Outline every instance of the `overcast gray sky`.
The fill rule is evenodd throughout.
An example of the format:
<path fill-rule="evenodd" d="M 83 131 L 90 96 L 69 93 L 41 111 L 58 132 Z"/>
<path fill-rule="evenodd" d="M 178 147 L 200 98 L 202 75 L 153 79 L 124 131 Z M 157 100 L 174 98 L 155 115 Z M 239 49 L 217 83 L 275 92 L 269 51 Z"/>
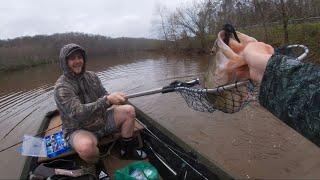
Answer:
<path fill-rule="evenodd" d="M 39 34 L 48 34 L 68 32 L 80 32 L 103 35 L 111 37 L 137 37 L 156 38 L 156 33 L 152 32 L 152 22 L 157 16 L 155 12 L 156 8 L 159 4 L 164 5 L 169 9 L 173 9 L 184 3 L 192 1 L 190 0 L 2 0 L 0 8 L 0 39 L 8 39 L 27 35 L 31 36 Z"/>

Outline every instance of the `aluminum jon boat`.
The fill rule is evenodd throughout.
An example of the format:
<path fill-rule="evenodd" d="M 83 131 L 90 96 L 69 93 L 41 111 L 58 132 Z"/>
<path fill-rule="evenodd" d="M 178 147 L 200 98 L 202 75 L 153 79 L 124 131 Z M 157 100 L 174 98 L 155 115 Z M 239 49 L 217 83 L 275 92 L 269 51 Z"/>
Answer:
<path fill-rule="evenodd" d="M 145 161 L 149 162 L 152 166 L 156 168 L 161 179 L 217 179 L 221 178 L 221 175 L 218 176 L 197 160 L 197 156 L 193 153 L 178 145 L 170 136 L 159 129 L 157 125 L 151 122 L 143 112 L 137 110 L 137 118 L 135 124 L 135 128 L 134 135 L 138 137 L 139 145 L 144 149 L 148 156 L 148 157 Z M 103 138 L 99 142 L 100 158 L 111 179 L 113 179 L 116 170 L 123 168 L 135 160 L 125 160 L 120 158 L 119 153 L 119 144 L 117 140 L 120 138 L 120 133 L 114 133 L 116 134 L 109 135 Z M 84 161 L 80 160 L 79 156 L 71 149 L 70 151 L 62 153 L 53 157 L 28 157 L 25 164 L 21 175 L 21 179 L 29 179 L 31 172 L 42 163 L 48 163 L 60 160 L 66 160 L 81 164 L 83 165 Z M 42 137 L 47 137 L 61 131 L 61 119 L 58 111 L 56 110 L 47 113 L 38 132 L 40 133 Z"/>

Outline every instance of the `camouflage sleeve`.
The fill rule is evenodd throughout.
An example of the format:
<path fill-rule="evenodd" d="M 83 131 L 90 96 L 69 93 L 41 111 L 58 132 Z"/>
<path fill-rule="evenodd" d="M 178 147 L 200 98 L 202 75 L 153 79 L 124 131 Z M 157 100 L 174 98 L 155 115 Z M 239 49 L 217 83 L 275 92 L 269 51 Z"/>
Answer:
<path fill-rule="evenodd" d="M 96 78 L 96 80 L 98 83 L 99 89 L 96 91 L 99 92 L 99 96 L 101 97 L 105 95 L 109 95 L 108 91 L 106 91 L 106 90 L 103 86 L 101 80 L 99 78 L 96 74 L 94 74 Z"/>
<path fill-rule="evenodd" d="M 58 107 L 63 113 L 69 116 L 69 118 L 73 119 L 77 119 L 77 121 L 82 121 L 86 120 L 97 110 L 103 108 L 101 109 L 106 109 L 111 106 L 109 102 L 107 100 L 106 102 L 106 97 L 102 97 L 98 99 L 95 102 L 84 104 L 81 103 L 79 98 L 74 92 L 72 88 L 66 85 L 60 85 L 55 88 L 54 93 L 54 97 Z"/>
<path fill-rule="evenodd" d="M 315 65 L 302 63 L 293 58 L 281 55 L 273 55 L 269 61 L 265 71 L 260 90 L 259 100 L 261 105 L 267 109 L 281 120 L 303 135 L 304 136 L 318 145 L 320 145 L 320 68 Z"/>

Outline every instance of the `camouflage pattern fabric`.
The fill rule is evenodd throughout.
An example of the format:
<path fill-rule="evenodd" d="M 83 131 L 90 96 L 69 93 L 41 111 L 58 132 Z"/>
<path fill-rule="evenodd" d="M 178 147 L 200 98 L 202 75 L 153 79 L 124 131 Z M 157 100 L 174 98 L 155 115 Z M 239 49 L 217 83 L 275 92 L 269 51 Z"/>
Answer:
<path fill-rule="evenodd" d="M 259 98 L 260 104 L 271 112 L 281 120 L 319 146 L 320 146 L 320 68 L 315 65 L 302 63 L 291 57 L 280 55 L 273 55 L 269 61 L 261 85 Z"/>
<path fill-rule="evenodd" d="M 97 75 L 93 72 L 85 71 L 86 53 L 83 48 L 78 45 L 74 44 L 68 44 L 61 49 L 59 58 L 60 62 L 60 66 L 64 74 L 60 76 L 55 85 L 54 92 L 54 97 L 58 108 L 60 112 L 63 125 L 63 129 L 65 133 L 65 136 L 67 136 L 72 132 L 76 130 L 81 129 L 87 130 L 92 132 L 101 130 L 101 126 L 102 127 L 108 126 L 106 124 L 108 116 L 111 116 L 107 112 L 107 108 L 111 106 L 106 100 L 107 99 L 103 97 L 108 94 Z M 67 64 L 67 56 L 76 51 L 80 51 L 82 53 L 84 60 L 84 66 L 81 73 L 77 75 L 73 74 L 69 68 Z"/>

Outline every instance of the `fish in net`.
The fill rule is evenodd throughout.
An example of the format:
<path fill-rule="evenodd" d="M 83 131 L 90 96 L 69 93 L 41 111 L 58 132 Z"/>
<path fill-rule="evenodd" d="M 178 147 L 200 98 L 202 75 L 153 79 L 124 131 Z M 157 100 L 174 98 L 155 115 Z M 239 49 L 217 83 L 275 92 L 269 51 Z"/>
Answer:
<path fill-rule="evenodd" d="M 245 76 L 238 74 L 248 72 L 248 66 L 240 53 L 246 45 L 251 42 L 257 42 L 257 40 L 240 32 L 235 31 L 232 25 L 226 24 L 223 29 L 223 30 L 218 33 L 217 39 L 212 50 L 215 54 L 209 61 L 207 72 L 205 73 L 204 84 L 205 89 L 194 90 L 194 92 L 186 90 L 186 89 L 178 91 L 184 98 L 189 106 L 196 110 L 204 112 L 214 112 L 216 109 L 226 113 L 234 113 L 239 111 L 249 103 L 250 101 L 255 100 L 258 90 L 258 86 L 247 80 L 249 76 Z M 237 43 L 232 43 L 232 40 L 239 42 Z M 235 46 L 239 44 L 241 46 Z M 245 78 L 238 78 L 243 77 Z"/>
<path fill-rule="evenodd" d="M 243 108 L 250 102 L 254 100 L 256 96 L 258 91 L 256 86 L 250 81 L 242 81 L 238 82 L 224 86 L 216 87 L 218 88 L 209 89 L 198 87 L 180 87 L 175 90 L 184 98 L 184 99 L 189 107 L 197 111 L 205 112 L 209 112 L 211 113 L 217 110 L 227 113 L 234 113 L 239 111 Z"/>

